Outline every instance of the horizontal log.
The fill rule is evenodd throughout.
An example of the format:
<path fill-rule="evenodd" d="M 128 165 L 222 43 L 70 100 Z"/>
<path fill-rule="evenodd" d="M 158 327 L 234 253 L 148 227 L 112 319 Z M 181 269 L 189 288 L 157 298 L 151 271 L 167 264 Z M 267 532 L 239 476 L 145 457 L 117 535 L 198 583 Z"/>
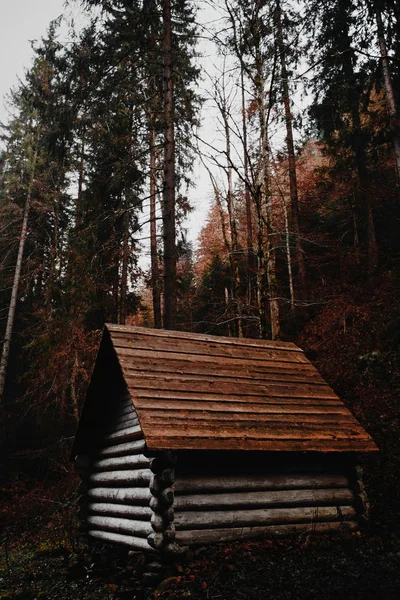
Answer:
<path fill-rule="evenodd" d="M 134 470 L 125 470 L 115 471 L 97 472 L 92 474 L 89 479 L 90 483 L 115 485 L 119 484 L 137 486 L 148 486 L 152 477 L 154 477 L 150 469 L 138 469 Z"/>
<path fill-rule="evenodd" d="M 167 544 L 172 542 L 175 537 L 175 528 L 173 525 L 169 525 L 169 527 L 162 532 L 154 532 L 149 535 L 147 539 L 149 544 L 154 548 L 158 550 L 164 548 Z"/>
<path fill-rule="evenodd" d="M 169 524 L 166 528 L 163 533 L 165 538 L 169 542 L 175 539 L 176 531 L 174 523 L 169 523 Z"/>
<path fill-rule="evenodd" d="M 219 511 L 192 511 L 176 512 L 175 515 L 174 523 L 177 530 L 193 529 L 209 529 L 225 527 L 254 526 L 259 526 L 290 523 L 306 523 L 349 520 L 353 520 L 358 517 L 354 508 L 349 506 L 337 507 L 316 506 L 318 507 L 285 508 L 257 510 Z"/>
<path fill-rule="evenodd" d="M 118 444 L 110 446 L 106 446 L 99 451 L 98 456 L 103 457 L 107 457 L 128 455 L 141 454 L 146 447 L 145 439 L 140 439 L 135 441 Z"/>
<path fill-rule="evenodd" d="M 127 518 L 131 517 L 140 520 L 150 520 L 154 514 L 153 510 L 148 506 L 138 506 L 121 504 L 117 504 L 98 502 L 87 504 L 87 511 L 98 514 L 102 514 L 112 516 L 119 516 Z"/>
<path fill-rule="evenodd" d="M 151 518 L 151 523 L 153 531 L 157 533 L 162 533 L 166 526 L 166 520 L 164 519 L 159 515 L 153 515 L 152 520 Z"/>
<path fill-rule="evenodd" d="M 133 407 L 132 400 L 129 393 L 126 393 L 123 398 L 121 398 L 117 404 L 117 409 L 118 411 L 122 410 L 126 408 Z"/>
<path fill-rule="evenodd" d="M 312 489 L 277 491 L 264 491 L 241 493 L 209 494 L 184 495 L 176 496 L 174 504 L 175 511 L 184 510 L 218 508 L 241 507 L 246 508 L 268 506 L 293 506 L 348 505 L 352 503 L 354 498 L 353 494 L 349 489 L 343 488 L 331 488 L 327 489 Z"/>
<path fill-rule="evenodd" d="M 102 540 L 102 541 L 116 543 L 129 546 L 129 547 L 141 550 L 150 551 L 154 550 L 148 543 L 147 539 L 141 538 L 135 536 L 118 534 L 113 532 L 94 530 L 89 530 L 88 534 L 92 537 Z"/>
<path fill-rule="evenodd" d="M 150 546 L 156 550 L 160 550 L 166 545 L 167 541 L 163 534 L 164 533 L 159 533 L 153 532 L 148 536 L 147 540 Z"/>
<path fill-rule="evenodd" d="M 123 405 L 118 407 L 116 414 L 117 418 L 123 416 L 136 414 L 135 411 L 134 407 L 131 400 L 129 400 Z"/>
<path fill-rule="evenodd" d="M 152 517 L 151 518 L 151 525 L 154 531 L 154 532 L 159 533 L 163 532 L 169 525 L 171 521 L 168 517 L 168 513 L 166 513 L 162 516 L 163 515 L 153 513 Z M 171 508 L 169 512 L 173 514 L 173 512 Z"/>
<path fill-rule="evenodd" d="M 105 435 L 103 438 L 104 445 L 110 445 L 117 444 L 139 439 L 143 436 L 142 430 L 140 426 L 134 426 L 124 430 Z"/>
<path fill-rule="evenodd" d="M 108 432 L 111 433 L 139 425 L 139 420 L 136 416 L 132 416 L 131 418 L 130 414 L 126 419 L 122 419 L 117 423 L 115 423 L 107 429 L 110 431 Z"/>
<path fill-rule="evenodd" d="M 161 513 L 167 508 L 174 504 L 174 493 L 172 488 L 166 488 L 160 493 L 156 496 L 152 496 L 150 502 L 150 507 L 156 512 Z"/>
<path fill-rule="evenodd" d="M 147 468 L 151 465 L 150 459 L 142 454 L 137 454 L 132 456 L 128 455 L 99 459 L 101 460 L 96 460 L 93 464 L 93 471 L 104 471 L 123 470 Z"/>
<path fill-rule="evenodd" d="M 114 422 L 117 423 L 121 422 L 128 418 L 137 418 L 138 416 L 132 403 L 131 401 L 129 406 L 128 404 L 123 410 L 126 412 L 123 412 L 117 411 L 115 415 L 114 416 Z"/>
<path fill-rule="evenodd" d="M 101 516 L 95 515 L 88 515 L 87 520 L 92 529 L 98 529 L 108 531 L 112 531 L 116 533 L 129 534 L 139 537 L 146 537 L 151 533 L 153 533 L 153 529 L 150 522 L 130 519 L 113 517 L 102 515 Z"/>
<path fill-rule="evenodd" d="M 155 469 L 160 462 L 157 458 L 151 459 L 141 454 L 115 457 L 97 460 L 93 464 L 93 471 L 106 471 L 130 469 L 138 469 L 146 467 L 152 470 L 152 466 Z"/>
<path fill-rule="evenodd" d="M 148 506 L 152 496 L 148 487 L 138 488 L 107 488 L 100 487 L 96 488 L 92 488 L 88 490 L 88 494 L 89 498 L 93 498 L 102 502 L 106 502 L 126 504 Z"/>
<path fill-rule="evenodd" d="M 167 468 L 158 473 L 159 474 L 154 474 L 150 482 L 150 489 L 153 495 L 157 496 L 166 488 L 172 484 L 174 480 L 174 468 Z"/>
<path fill-rule="evenodd" d="M 207 491 L 230 491 L 243 490 L 247 491 L 254 490 L 273 490 L 327 488 L 338 487 L 336 488 L 348 487 L 349 483 L 347 477 L 339 475 L 322 475 L 306 474 L 304 475 L 271 475 L 265 476 L 261 475 L 237 476 L 228 477 L 226 476 L 204 477 L 176 477 L 174 485 L 174 490 L 176 494 L 180 494 Z"/>
<path fill-rule="evenodd" d="M 211 530 L 198 530 L 176 531 L 175 541 L 183 545 L 191 545 L 226 542 L 243 539 L 252 539 L 280 535 L 289 535 L 305 533 L 322 533 L 342 531 L 354 531 L 358 529 L 358 525 L 357 521 L 346 521 L 341 523 L 335 522 L 326 522 L 307 524 L 295 524 L 275 525 L 259 527 L 224 528 Z"/>

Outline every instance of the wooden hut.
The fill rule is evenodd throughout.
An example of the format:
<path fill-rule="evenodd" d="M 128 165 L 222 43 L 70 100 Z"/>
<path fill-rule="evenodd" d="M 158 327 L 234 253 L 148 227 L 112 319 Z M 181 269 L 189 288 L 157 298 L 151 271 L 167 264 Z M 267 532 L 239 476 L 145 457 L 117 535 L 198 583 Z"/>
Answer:
<path fill-rule="evenodd" d="M 357 453 L 375 451 L 376 447 L 370 437 L 319 374 L 300 349 L 292 343 L 230 338 L 125 326 L 106 325 L 75 440 L 73 454 L 83 479 L 83 513 L 89 535 L 104 540 L 125 544 L 133 548 L 177 552 L 184 546 L 294 532 L 354 530 L 367 518 L 368 504 L 357 463 Z"/>

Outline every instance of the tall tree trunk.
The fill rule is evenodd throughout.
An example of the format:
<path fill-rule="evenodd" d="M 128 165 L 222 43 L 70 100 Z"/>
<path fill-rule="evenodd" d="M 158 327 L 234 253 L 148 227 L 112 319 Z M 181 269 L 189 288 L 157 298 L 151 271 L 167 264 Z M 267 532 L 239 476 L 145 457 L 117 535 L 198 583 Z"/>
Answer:
<path fill-rule="evenodd" d="M 124 219 L 123 240 L 122 253 L 121 276 L 120 303 L 120 311 L 119 324 L 126 325 L 127 309 L 127 293 L 128 275 L 129 253 L 129 234 L 130 222 L 128 204 L 126 197 L 125 200 L 125 208 Z"/>
<path fill-rule="evenodd" d="M 288 272 L 289 283 L 290 299 L 290 304 L 292 316 L 294 319 L 295 313 L 295 299 L 293 279 L 292 261 L 290 247 L 290 233 L 288 213 L 285 196 L 281 193 L 282 205 L 284 214 L 285 226 L 285 236 L 286 252 Z"/>
<path fill-rule="evenodd" d="M 266 273 L 267 281 L 271 331 L 271 340 L 279 339 L 280 333 L 280 320 L 276 274 L 276 261 L 275 250 L 273 240 L 274 238 L 271 226 L 270 217 L 270 208 L 269 204 L 270 196 L 270 182 L 269 149 L 268 132 L 267 128 L 268 124 L 267 112 L 265 104 L 265 87 L 263 63 L 260 47 L 256 47 L 256 54 L 257 84 L 257 99 L 259 116 L 260 138 L 260 154 L 259 187 L 261 198 L 261 210 L 266 232 L 265 241 Z"/>
<path fill-rule="evenodd" d="M 300 232 L 300 224 L 299 211 L 298 192 L 293 135 L 293 120 L 290 103 L 290 93 L 288 81 L 288 73 L 286 63 L 286 54 L 282 28 L 282 15 L 280 1 L 277 0 L 275 15 L 276 36 L 281 66 L 281 72 L 283 99 L 285 114 L 286 136 L 286 143 L 288 155 L 289 175 L 291 206 L 291 218 L 293 231 L 295 236 L 296 252 L 296 260 L 301 290 L 305 291 L 305 274 L 304 255 Z"/>
<path fill-rule="evenodd" d="M 12 336 L 17 300 L 18 290 L 20 281 L 24 248 L 26 240 L 28 224 L 28 219 L 30 210 L 38 150 L 36 146 L 32 162 L 30 179 L 27 194 L 24 210 L 16 264 L 9 308 L 3 345 L 0 363 L 0 402 L 3 398 L 4 389 L 5 383 L 5 379 Z"/>
<path fill-rule="evenodd" d="M 256 289 L 257 308 L 258 312 L 259 326 L 259 337 L 265 339 L 268 334 L 268 320 L 267 311 L 266 288 L 265 265 L 264 230 L 264 222 L 262 214 L 261 195 L 258 189 L 255 195 L 255 201 L 257 217 L 257 266 Z"/>
<path fill-rule="evenodd" d="M 164 150 L 164 174 L 163 197 L 163 225 L 164 247 L 164 329 L 174 329 L 176 325 L 177 295 L 177 285 L 176 281 L 177 271 L 176 261 L 177 262 L 175 241 L 176 237 L 175 212 L 175 147 L 174 124 L 174 90 L 172 64 L 172 31 L 171 0 L 163 0 L 163 44 L 164 66 L 164 125 L 165 129 Z"/>
<path fill-rule="evenodd" d="M 398 182 L 400 185 L 400 131 L 395 96 L 392 81 L 385 37 L 381 11 L 380 10 L 379 3 L 375 0 L 374 5 L 375 14 L 377 26 L 379 47 L 380 47 L 381 60 L 384 82 L 388 112 L 390 117 L 390 123 L 392 134 L 392 140 L 396 165 L 397 171 Z"/>
<path fill-rule="evenodd" d="M 75 214 L 76 212 L 75 221 L 75 227 L 78 231 L 82 223 L 82 196 L 83 192 L 84 170 L 84 166 L 85 144 L 85 137 L 83 132 L 82 135 L 80 150 L 79 172 L 78 179 L 78 190 Z"/>
<path fill-rule="evenodd" d="M 79 409 L 77 392 L 76 387 L 76 382 L 79 365 L 78 352 L 79 351 L 75 350 L 73 366 L 72 367 L 70 387 L 70 391 L 72 406 L 73 415 L 77 424 L 78 424 L 79 420 Z"/>
<path fill-rule="evenodd" d="M 156 158 L 156 136 L 152 118 L 150 120 L 149 142 L 150 150 L 150 239 L 151 263 L 151 277 L 154 319 L 154 328 L 162 328 L 161 313 L 161 304 L 160 283 L 159 264 L 158 260 L 157 243 L 156 207 L 156 193 L 157 181 Z"/>
<path fill-rule="evenodd" d="M 242 125 L 243 149 L 244 166 L 245 188 L 246 223 L 246 230 L 247 252 L 248 259 L 247 272 L 247 290 L 248 304 L 251 305 L 253 293 L 252 290 L 252 274 L 254 270 L 253 235 L 252 213 L 251 206 L 251 196 L 250 191 L 249 168 L 248 149 L 247 136 L 247 127 L 246 110 L 245 97 L 244 74 L 244 69 L 242 63 L 240 72 L 241 80 Z"/>
<path fill-rule="evenodd" d="M 228 213 L 230 230 L 230 244 L 229 259 L 231 275 L 231 300 L 233 304 L 236 319 L 234 329 L 234 335 L 238 337 L 243 337 L 243 328 L 241 316 L 241 305 L 239 293 L 240 289 L 240 275 L 237 255 L 238 251 L 238 236 L 235 213 L 234 202 L 232 174 L 231 143 L 227 101 L 225 95 L 225 89 L 222 89 L 221 93 L 220 102 L 217 101 L 221 116 L 224 124 L 225 138 L 225 143 L 227 162 L 227 190 L 226 201 Z"/>
<path fill-rule="evenodd" d="M 360 114 L 359 99 L 353 95 L 350 107 L 350 111 L 352 123 L 351 140 L 351 145 L 355 158 L 355 164 L 360 185 L 358 195 L 360 199 L 360 203 L 365 203 L 367 229 L 368 275 L 371 277 L 378 268 L 379 256 L 373 213 L 373 207 L 367 163 L 365 140 L 362 131 L 362 127 Z M 344 53 L 344 60 L 343 65 L 344 75 L 350 84 L 355 82 L 353 51 Z M 351 47 L 351 37 L 348 33 L 348 47 Z M 343 11 L 347 5 L 345 0 L 342 0 Z"/>

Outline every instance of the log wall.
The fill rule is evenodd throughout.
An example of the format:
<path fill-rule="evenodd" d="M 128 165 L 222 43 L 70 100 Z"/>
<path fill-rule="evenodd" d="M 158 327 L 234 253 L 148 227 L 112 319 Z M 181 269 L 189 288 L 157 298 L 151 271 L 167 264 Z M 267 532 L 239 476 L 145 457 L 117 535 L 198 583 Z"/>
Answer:
<path fill-rule="evenodd" d="M 76 462 L 84 481 L 85 493 L 81 516 L 85 523 L 85 528 L 91 537 L 105 541 L 123 544 L 141 550 L 152 550 L 147 538 L 154 532 L 151 522 L 154 512 L 150 507 L 151 492 L 150 486 L 154 476 L 153 470 L 158 463 L 145 455 L 145 444 L 136 412 L 129 397 L 124 396 L 101 437 L 99 446 L 92 457 L 78 457 Z"/>
<path fill-rule="evenodd" d="M 81 513 L 84 528 L 91 537 L 105 541 L 127 545 L 140 550 L 159 551 L 172 542 L 174 535 L 172 502 L 175 496 L 171 487 L 174 481 L 174 459 L 170 453 L 164 452 L 152 457 L 148 456 L 138 417 L 129 397 L 125 396 L 119 404 L 99 440 L 97 447 L 92 455 L 79 455 L 76 459 L 76 466 L 83 480 L 82 486 Z"/>
<path fill-rule="evenodd" d="M 357 508 L 358 496 L 352 476 L 337 472 L 317 472 L 313 469 L 304 469 L 302 473 L 297 467 L 294 472 L 262 474 L 242 474 L 226 476 L 222 473 L 195 476 L 184 471 L 176 474 L 174 489 L 175 496 L 174 507 L 175 542 L 181 545 L 198 544 L 256 538 L 269 535 L 284 535 L 290 533 L 321 532 L 358 529 L 359 512 Z M 249 469 L 251 469 L 251 459 L 249 455 Z"/>

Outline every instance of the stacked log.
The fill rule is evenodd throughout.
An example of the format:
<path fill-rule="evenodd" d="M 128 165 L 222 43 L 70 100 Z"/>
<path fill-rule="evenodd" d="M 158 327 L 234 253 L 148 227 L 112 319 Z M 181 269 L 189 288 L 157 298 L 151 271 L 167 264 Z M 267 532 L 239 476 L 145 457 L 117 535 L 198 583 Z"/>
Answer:
<path fill-rule="evenodd" d="M 153 532 L 151 521 L 153 512 L 149 505 L 151 497 L 150 486 L 153 476 L 152 468 L 157 468 L 157 459 L 151 459 L 145 455 L 145 444 L 137 415 L 129 397 L 120 404 L 116 415 L 102 439 L 101 446 L 86 472 L 87 491 L 86 520 L 89 536 L 102 540 L 127 545 L 132 548 L 151 551 L 148 538 Z"/>
<path fill-rule="evenodd" d="M 256 538 L 268 535 L 282 535 L 290 533 L 313 531 L 320 532 L 343 529 L 354 530 L 358 528 L 357 513 L 355 506 L 355 495 L 347 476 L 336 474 L 320 474 L 303 472 L 279 475 L 253 475 L 194 477 L 182 475 L 176 477 L 174 510 L 175 514 L 175 539 L 180 545 L 211 543 L 246 538 Z"/>
<path fill-rule="evenodd" d="M 174 542 L 175 534 L 175 528 L 173 523 L 174 517 L 174 512 L 173 508 L 174 500 L 174 494 L 173 487 L 175 471 L 174 472 L 175 459 L 170 453 L 164 452 L 158 458 L 157 462 L 153 468 L 153 475 L 150 484 L 150 492 L 152 496 L 150 502 L 150 506 L 153 511 L 151 522 L 153 532 L 148 538 L 149 544 L 156 550 L 161 551 Z"/>

